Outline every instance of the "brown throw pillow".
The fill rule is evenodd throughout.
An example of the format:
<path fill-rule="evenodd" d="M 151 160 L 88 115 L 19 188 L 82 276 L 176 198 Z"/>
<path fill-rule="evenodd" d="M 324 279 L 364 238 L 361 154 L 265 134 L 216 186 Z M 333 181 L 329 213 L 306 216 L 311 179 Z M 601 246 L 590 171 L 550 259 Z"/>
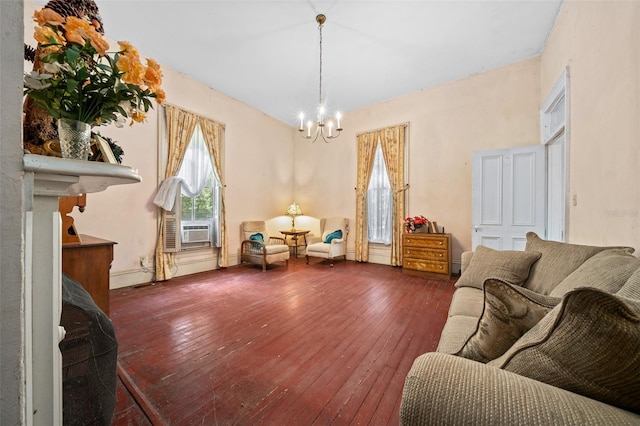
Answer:
<path fill-rule="evenodd" d="M 540 254 L 533 251 L 506 251 L 494 250 L 484 246 L 479 245 L 472 257 L 468 267 L 455 284 L 456 287 L 474 287 L 479 289 L 483 289 L 483 284 L 486 279 L 491 278 L 499 279 L 505 282 L 516 285 L 521 285 L 527 278 L 532 265 L 540 258 Z"/>
<path fill-rule="evenodd" d="M 527 241 L 525 251 L 529 251 L 540 252 L 542 255 L 539 261 L 533 266 L 524 286 L 538 293 L 545 294 L 550 294 L 554 288 L 588 259 L 597 253 L 612 248 L 618 248 L 626 250 L 629 253 L 633 253 L 634 249 L 630 247 L 602 247 L 571 244 L 562 242 L 548 241 L 541 239 L 533 232 L 528 232 L 526 235 Z"/>
<path fill-rule="evenodd" d="M 494 366 L 640 414 L 640 301 L 610 294 L 594 288 L 579 288 L 566 294 L 561 303 L 519 340 L 501 357 L 491 362 Z"/>
<path fill-rule="evenodd" d="M 470 337 L 461 351 L 457 355 L 470 359 L 485 363 L 501 356 L 523 335 L 543 318 L 562 299 L 537 294 L 526 289 L 493 279 L 487 279 L 484 284 L 485 307 L 478 324 L 476 332 Z"/>
<path fill-rule="evenodd" d="M 550 293 L 551 296 L 559 297 L 572 290 L 579 287 L 591 287 L 598 288 L 610 293 L 614 293 L 620 289 L 634 272 L 640 267 L 640 260 L 631 254 L 626 250 L 620 249 L 609 249 L 600 252 L 588 259 L 580 266 L 568 276 L 556 287 Z"/>

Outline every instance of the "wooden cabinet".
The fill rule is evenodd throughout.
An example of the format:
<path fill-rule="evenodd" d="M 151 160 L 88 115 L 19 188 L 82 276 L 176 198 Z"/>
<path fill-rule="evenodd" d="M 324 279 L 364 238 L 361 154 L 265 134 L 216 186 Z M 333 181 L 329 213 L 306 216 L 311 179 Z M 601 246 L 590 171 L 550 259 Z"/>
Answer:
<path fill-rule="evenodd" d="M 403 234 L 403 272 L 411 274 L 424 276 L 430 278 L 448 280 L 451 276 L 451 234 L 446 234 L 410 233 L 412 234 Z"/>
<path fill-rule="evenodd" d="M 86 235 L 80 235 L 81 242 L 77 243 L 62 244 L 62 271 L 84 287 L 91 296 L 96 304 L 105 314 L 109 315 L 109 292 L 110 270 L 111 264 L 113 260 L 113 247 L 115 242 L 102 239 Z"/>

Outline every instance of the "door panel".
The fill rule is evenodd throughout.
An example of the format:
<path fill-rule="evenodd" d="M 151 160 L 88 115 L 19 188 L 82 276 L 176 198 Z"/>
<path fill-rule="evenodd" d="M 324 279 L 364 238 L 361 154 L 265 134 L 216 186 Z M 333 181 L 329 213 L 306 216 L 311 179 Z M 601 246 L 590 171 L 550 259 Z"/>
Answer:
<path fill-rule="evenodd" d="M 545 238 L 545 147 L 541 145 L 533 146 L 475 152 L 473 157 L 472 210 L 473 227 L 472 238 L 473 249 L 480 244 L 499 250 L 524 250 L 526 242 L 526 233 L 532 231 Z"/>

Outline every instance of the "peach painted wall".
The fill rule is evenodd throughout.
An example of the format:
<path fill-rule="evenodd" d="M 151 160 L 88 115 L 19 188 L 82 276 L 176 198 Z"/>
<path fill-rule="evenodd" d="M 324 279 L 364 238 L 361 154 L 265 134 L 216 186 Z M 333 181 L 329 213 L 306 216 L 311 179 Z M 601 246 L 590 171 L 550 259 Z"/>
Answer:
<path fill-rule="evenodd" d="M 577 205 L 570 207 L 569 241 L 577 243 L 611 245 L 627 245 L 640 248 L 640 16 L 640 1 L 607 1 L 565 1 L 541 57 L 541 100 L 545 97 L 565 67 L 569 67 L 570 131 L 570 166 L 569 191 L 571 197 L 577 196 Z"/>
<path fill-rule="evenodd" d="M 349 218 L 353 225 L 355 218 L 355 192 L 357 152 L 355 135 L 371 130 L 408 122 L 408 182 L 407 215 L 425 215 L 453 234 L 453 261 L 459 260 L 461 252 L 471 248 L 471 171 L 473 151 L 537 144 L 539 140 L 538 108 L 540 88 L 539 59 L 534 58 L 409 95 L 347 113 L 344 120 L 345 130 L 342 136 L 329 144 L 318 142 L 311 144 L 299 138 L 295 144 L 295 197 L 302 207 L 313 216 L 342 215 Z M 372 247 L 370 261 L 388 263 L 388 249 Z M 353 253 L 354 241 L 353 232 L 348 245 Z"/>

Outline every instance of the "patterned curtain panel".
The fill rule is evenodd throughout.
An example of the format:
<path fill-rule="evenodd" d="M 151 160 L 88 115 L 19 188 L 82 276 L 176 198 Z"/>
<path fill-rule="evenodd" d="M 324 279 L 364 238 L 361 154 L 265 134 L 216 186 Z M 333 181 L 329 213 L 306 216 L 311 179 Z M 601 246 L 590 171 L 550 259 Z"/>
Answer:
<path fill-rule="evenodd" d="M 356 220 L 355 257 L 356 261 L 368 262 L 368 245 L 366 197 L 377 145 L 380 141 L 393 194 L 392 218 L 391 265 L 396 266 L 402 264 L 401 240 L 405 206 L 405 196 L 404 192 L 406 188 L 404 179 L 405 149 L 405 129 L 407 125 L 404 124 L 358 135 L 357 139 L 358 147 L 357 179 L 356 188 Z"/>
<path fill-rule="evenodd" d="M 357 135 L 358 151 L 357 171 L 356 194 L 356 221 L 355 244 L 355 260 L 361 262 L 367 262 L 369 257 L 368 250 L 367 216 L 366 207 L 366 195 L 372 169 L 378 138 L 378 132 L 372 132 L 364 134 Z"/>
<path fill-rule="evenodd" d="M 225 215 L 225 201 L 224 186 L 221 170 L 222 160 L 221 156 L 224 125 L 213 120 L 200 117 L 198 122 L 203 133 L 206 145 L 214 164 L 214 167 L 220 181 L 221 187 L 220 229 L 220 248 L 218 262 L 218 267 L 224 267 L 228 266 L 228 248 Z"/>
<path fill-rule="evenodd" d="M 404 170 L 405 160 L 405 124 L 393 127 L 387 128 L 380 131 L 380 139 L 389 178 L 393 194 L 392 219 L 391 256 L 390 262 L 392 266 L 402 265 L 402 257 L 401 242 L 405 209 L 405 174 Z"/>
<path fill-rule="evenodd" d="M 182 110 L 172 105 L 166 106 L 168 151 L 167 167 L 165 173 L 165 179 L 176 176 L 180 168 L 187 147 L 193 134 L 198 117 L 191 113 Z M 171 270 L 174 263 L 174 257 L 173 253 L 166 253 L 163 251 L 164 231 L 164 224 L 166 216 L 166 210 L 160 209 L 160 229 L 158 233 L 158 238 L 156 243 L 155 256 L 156 281 L 163 281 L 172 278 L 172 274 Z"/>

